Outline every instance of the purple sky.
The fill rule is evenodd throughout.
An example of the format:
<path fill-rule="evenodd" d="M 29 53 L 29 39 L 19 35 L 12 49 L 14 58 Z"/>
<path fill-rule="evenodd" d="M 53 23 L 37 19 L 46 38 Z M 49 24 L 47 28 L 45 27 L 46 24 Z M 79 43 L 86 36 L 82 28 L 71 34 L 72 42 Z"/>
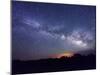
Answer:
<path fill-rule="evenodd" d="M 33 2 L 29 2 L 13 1 L 12 4 L 12 51 L 13 59 L 30 60 L 45 58 L 47 58 L 55 54 L 59 54 L 68 51 L 77 52 L 75 53 L 82 51 L 90 51 L 95 50 L 95 37 L 96 13 L 96 7 L 94 6 L 73 5 L 61 4 L 40 3 Z"/>

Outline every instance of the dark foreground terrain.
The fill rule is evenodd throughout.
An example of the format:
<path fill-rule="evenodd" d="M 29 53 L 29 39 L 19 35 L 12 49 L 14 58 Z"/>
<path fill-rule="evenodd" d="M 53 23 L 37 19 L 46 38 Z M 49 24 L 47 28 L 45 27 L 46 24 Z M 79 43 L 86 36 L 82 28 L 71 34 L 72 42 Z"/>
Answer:
<path fill-rule="evenodd" d="M 12 63 L 12 74 L 20 74 L 31 73 L 35 73 L 50 72 L 65 71 L 81 70 L 96 69 L 96 55 L 91 54 L 86 56 L 78 55 L 80 54 L 76 54 L 72 57 L 71 58 L 63 57 L 59 58 L 61 59 L 54 58 L 56 59 L 50 59 L 52 58 L 48 59 L 34 60 L 29 61 L 25 61 L 13 60 Z"/>

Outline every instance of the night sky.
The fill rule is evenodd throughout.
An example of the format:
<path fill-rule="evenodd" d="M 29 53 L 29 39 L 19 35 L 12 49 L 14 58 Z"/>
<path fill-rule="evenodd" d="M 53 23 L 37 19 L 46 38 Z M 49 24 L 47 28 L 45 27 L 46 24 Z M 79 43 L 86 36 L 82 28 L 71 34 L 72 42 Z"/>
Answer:
<path fill-rule="evenodd" d="M 75 53 L 87 51 L 92 52 L 90 51 L 95 50 L 95 37 L 96 13 L 96 7 L 94 6 L 73 5 L 62 4 L 58 5 L 60 4 L 41 3 L 31 2 L 25 2 L 13 1 L 12 4 L 12 53 L 13 59 L 24 60 L 31 60 L 48 58 L 52 57 L 52 56 L 66 52 L 71 52 Z"/>

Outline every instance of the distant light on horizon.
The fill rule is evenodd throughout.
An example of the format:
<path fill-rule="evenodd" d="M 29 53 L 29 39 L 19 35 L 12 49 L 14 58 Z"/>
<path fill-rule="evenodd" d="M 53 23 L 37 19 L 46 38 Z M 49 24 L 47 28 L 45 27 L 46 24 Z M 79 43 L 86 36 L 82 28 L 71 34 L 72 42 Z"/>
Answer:
<path fill-rule="evenodd" d="M 66 57 L 70 58 L 74 56 L 74 53 L 70 52 L 67 52 L 60 54 L 56 57 L 59 58 L 60 58 L 64 56 L 65 57 Z"/>
<path fill-rule="evenodd" d="M 76 54 L 73 52 L 64 52 L 62 53 L 61 53 L 53 55 L 52 56 L 51 58 L 56 58 L 60 59 L 62 57 L 66 57 L 70 58 L 74 56 Z"/>

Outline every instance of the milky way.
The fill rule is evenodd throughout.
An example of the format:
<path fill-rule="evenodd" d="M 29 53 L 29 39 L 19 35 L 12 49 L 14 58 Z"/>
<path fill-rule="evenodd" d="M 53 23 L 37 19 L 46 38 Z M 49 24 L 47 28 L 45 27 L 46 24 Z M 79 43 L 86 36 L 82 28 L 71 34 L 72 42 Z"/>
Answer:
<path fill-rule="evenodd" d="M 91 50 L 95 49 L 95 34 L 96 10 L 95 6 L 88 6 L 70 5 L 66 5 L 60 4 L 62 5 L 56 4 L 51 4 L 30 2 L 23 2 L 13 1 L 12 6 L 12 51 L 13 59 L 17 59 L 26 60 L 34 59 L 49 58 L 49 56 L 51 56 L 55 54 L 59 54 L 67 51 L 78 52 L 87 50 Z"/>

